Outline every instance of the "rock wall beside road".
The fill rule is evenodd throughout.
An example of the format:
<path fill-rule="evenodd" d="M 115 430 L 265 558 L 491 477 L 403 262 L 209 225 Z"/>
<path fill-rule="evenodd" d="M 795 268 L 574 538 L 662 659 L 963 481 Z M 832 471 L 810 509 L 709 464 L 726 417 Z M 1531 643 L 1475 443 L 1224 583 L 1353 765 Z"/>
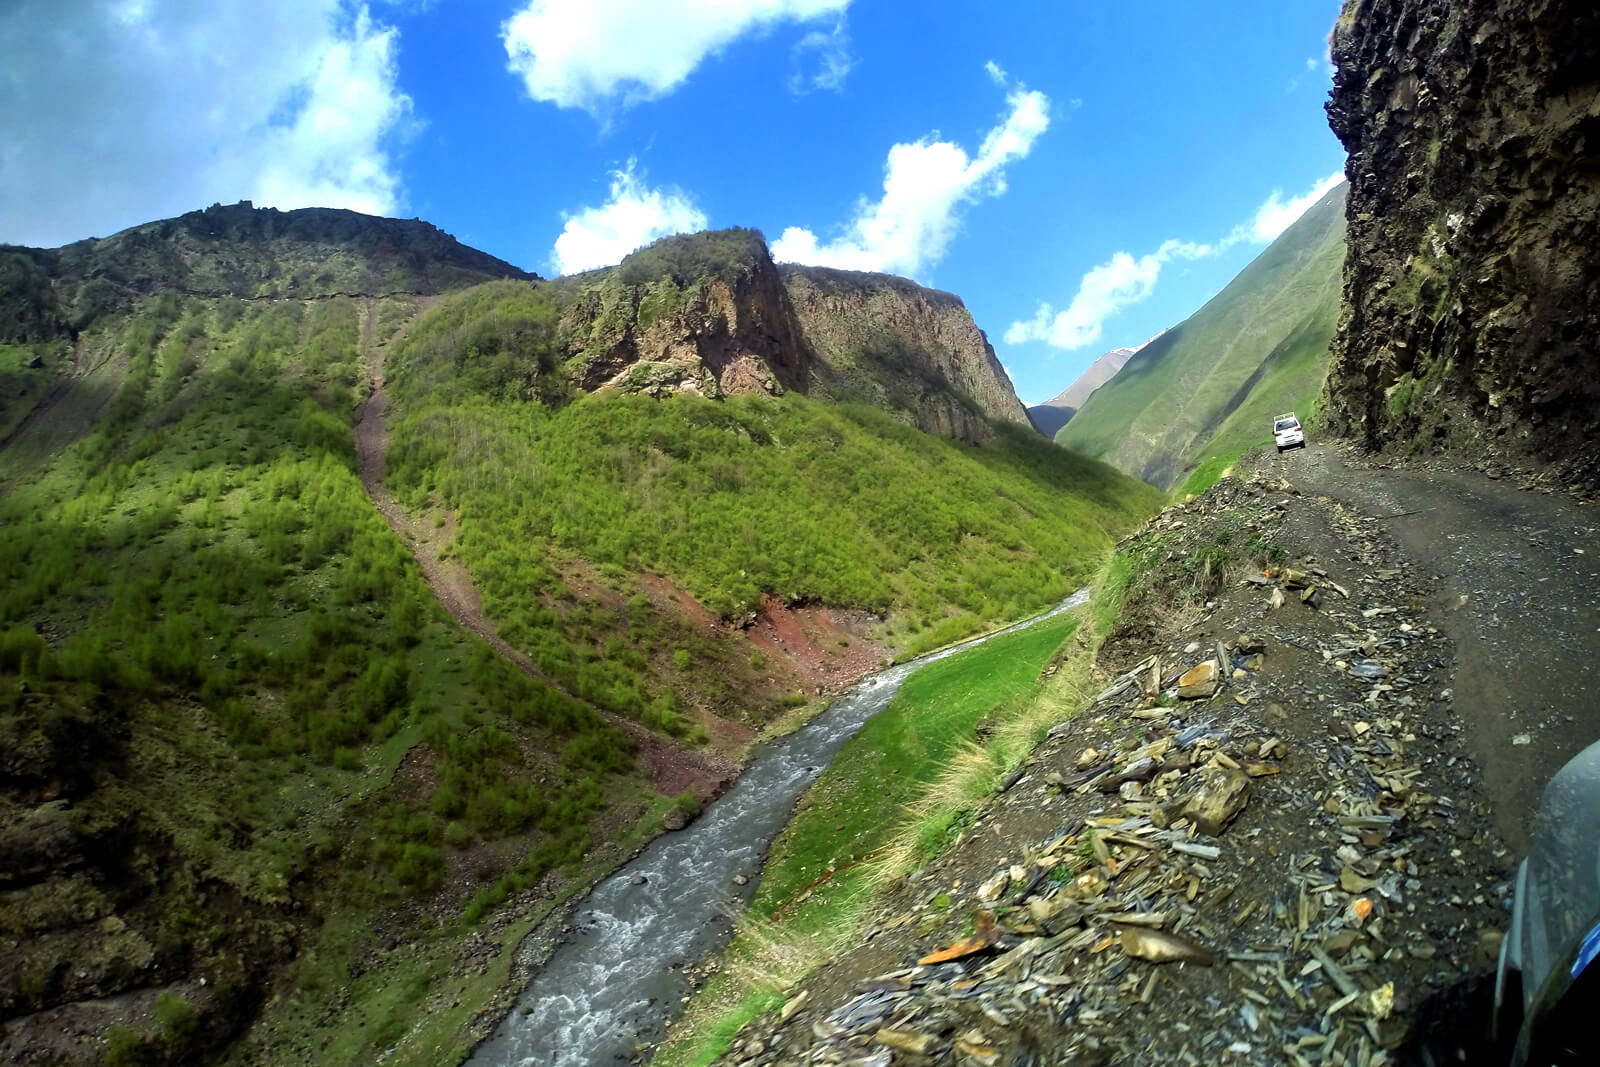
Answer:
<path fill-rule="evenodd" d="M 1600 12 L 1590 0 L 1348 0 L 1330 41 L 1337 72 L 1327 115 L 1349 154 L 1348 244 L 1343 311 L 1327 385 L 1329 417 L 1335 429 L 1379 448 L 1409 442 L 1475 455 L 1488 451 L 1559 459 L 1573 482 L 1600 483 L 1600 256 Z"/>

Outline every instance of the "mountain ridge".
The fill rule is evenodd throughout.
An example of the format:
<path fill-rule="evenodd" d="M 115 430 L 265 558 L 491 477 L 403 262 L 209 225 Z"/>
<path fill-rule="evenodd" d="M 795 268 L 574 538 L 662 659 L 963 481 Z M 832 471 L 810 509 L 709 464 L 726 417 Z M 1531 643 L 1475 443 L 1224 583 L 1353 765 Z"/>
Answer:
<path fill-rule="evenodd" d="M 890 410 L 922 429 L 968 441 L 988 440 L 991 420 L 1031 425 L 1007 375 L 960 297 L 896 276 L 774 263 L 759 231 L 736 229 L 670 236 L 633 252 L 617 265 L 548 281 L 461 243 L 430 223 L 318 208 L 280 211 L 244 203 L 212 207 L 49 250 L 0 245 L 0 344 L 69 341 L 104 317 L 127 313 L 153 294 L 256 300 L 422 297 L 499 279 L 549 286 L 562 300 L 563 371 L 577 391 L 612 387 L 664 396 L 676 391 L 718 397 L 754 390 L 774 395 L 793 390 L 836 401 L 867 403 Z M 57 370 L 69 361 L 58 352 Z"/>
<path fill-rule="evenodd" d="M 1053 439 L 1098 388 L 1113 377 L 1136 354 L 1151 342 L 1147 341 L 1139 345 L 1115 348 L 1097 357 L 1067 389 L 1048 401 L 1028 408 L 1029 417 L 1040 432 Z"/>
<path fill-rule="evenodd" d="M 1267 439 L 1270 418 L 1278 412 L 1307 407 L 1320 387 L 1339 310 L 1340 267 L 1344 254 L 1344 199 L 1347 185 L 1342 184 L 1318 200 L 1221 291 L 1187 319 L 1152 340 L 1088 400 L 1059 433 L 1057 442 L 1094 456 L 1163 489 L 1211 457 L 1232 456 Z"/>
<path fill-rule="evenodd" d="M 242 201 L 132 226 L 104 238 L 88 238 L 50 249 L 0 244 L 0 283 L 13 292 L 26 281 L 37 298 L 43 282 L 51 292 L 34 318 L 47 326 L 25 334 L 15 326 L 19 316 L 0 313 L 0 341 L 36 339 L 74 334 L 102 314 L 130 309 L 137 298 L 164 291 L 193 296 L 265 299 L 434 294 L 470 281 L 507 277 L 533 281 L 539 277 L 466 245 L 427 222 L 366 215 L 345 209 L 309 208 L 282 211 Z"/>

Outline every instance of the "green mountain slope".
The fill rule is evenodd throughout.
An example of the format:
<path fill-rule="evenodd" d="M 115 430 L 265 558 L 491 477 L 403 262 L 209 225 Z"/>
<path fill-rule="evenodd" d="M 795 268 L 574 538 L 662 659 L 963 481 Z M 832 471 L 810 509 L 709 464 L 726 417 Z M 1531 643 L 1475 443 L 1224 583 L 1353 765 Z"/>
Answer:
<path fill-rule="evenodd" d="M 1308 415 L 1321 385 L 1338 316 L 1345 231 L 1343 208 L 1347 186 L 1342 184 L 1315 204 L 1202 309 L 1146 346 L 1086 402 L 1057 437 L 1058 442 L 1166 489 L 1207 459 L 1232 456 L 1269 439 L 1271 417 L 1289 409 Z"/>
<path fill-rule="evenodd" d="M 413 313 L 408 302 L 185 299 L 167 293 L 87 327 L 78 346 L 126 363 L 125 376 L 82 439 L 0 495 L 0 754 L 0 907 L 11 939 L 0 967 L 0 1011 L 7 1020 L 48 1012 L 19 1042 L 75 1025 L 127 1024 L 107 1037 L 128 1063 L 213 1054 L 275 994 L 281 1033 L 325 1027 L 334 996 L 361 1001 L 393 980 L 432 990 L 447 976 L 455 952 L 442 940 L 351 984 L 350 970 L 375 951 L 380 928 L 415 901 L 442 900 L 444 929 L 465 937 L 474 893 L 522 889 L 645 815 L 653 797 L 627 737 L 581 701 L 519 673 L 450 621 L 429 592 L 410 553 L 373 509 L 356 473 L 350 426 L 362 388 L 362 348 Z M 360 1005 L 347 1022 L 377 1029 L 345 1051 L 373 1055 L 411 1027 L 410 1008 Z M 120 1014 L 73 1016 L 76 1004 L 128 992 L 134 996 Z M 317 1055 L 290 1042 L 282 1058 Z"/>
<path fill-rule="evenodd" d="M 449 299 L 419 322 L 389 366 L 390 387 L 399 412 L 390 451 L 391 484 L 413 510 L 441 505 L 459 515 L 461 556 L 484 590 L 487 609 L 533 654 L 562 581 L 547 560 L 578 556 L 599 568 L 600 578 L 646 570 L 669 575 L 716 613 L 733 618 L 759 607 L 763 595 L 856 607 L 887 616 L 885 636 L 912 652 L 1052 602 L 1083 581 L 1115 531 L 1149 512 L 1156 494 L 1105 466 L 1053 448 L 1027 429 L 997 422 L 989 444 L 978 448 L 922 433 L 881 408 L 823 403 L 801 395 L 740 394 L 718 402 L 687 394 L 653 397 L 607 389 L 563 405 L 565 380 L 559 373 L 562 287 L 502 283 L 474 288 Z"/>
<path fill-rule="evenodd" d="M 796 669 L 765 657 L 743 626 L 789 604 L 825 603 L 874 617 L 880 645 L 908 654 L 1046 604 L 1082 582 L 1117 534 L 1159 504 L 1152 489 L 973 409 L 980 445 L 922 433 L 905 413 L 758 390 L 717 398 L 649 388 L 663 360 L 590 395 L 580 372 L 619 351 L 638 367 L 638 312 L 574 311 L 596 288 L 534 281 L 424 225 L 331 212 L 258 212 L 237 208 L 198 213 L 60 250 L 9 250 L 0 261 L 0 527 L 0 1019 L 6 1055 L 55 1062 L 437 1063 L 464 1053 L 509 985 L 514 947 L 541 917 L 656 828 L 684 785 L 660 770 L 717 767 L 707 734 L 743 738 L 799 701 Z M 689 381 L 760 381 L 749 352 L 715 346 L 734 333 L 715 321 L 668 354 Z M 618 300 L 683 301 L 671 314 L 688 323 L 717 283 L 710 275 L 604 286 Z M 442 609 L 430 565 L 464 564 L 496 648 Z M 388 481 L 406 508 L 391 528 L 371 497 L 373 422 L 388 377 Z M 818 353 L 776 347 L 765 365 L 803 367 Z M 858 654 L 849 637 L 830 634 L 821 658 Z"/>

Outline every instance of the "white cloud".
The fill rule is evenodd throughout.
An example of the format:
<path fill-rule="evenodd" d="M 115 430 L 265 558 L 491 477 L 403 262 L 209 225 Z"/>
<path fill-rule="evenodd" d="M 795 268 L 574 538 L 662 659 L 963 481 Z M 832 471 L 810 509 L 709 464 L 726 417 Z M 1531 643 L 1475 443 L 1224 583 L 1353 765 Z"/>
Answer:
<path fill-rule="evenodd" d="M 629 253 L 666 235 L 706 229 L 707 218 L 686 195 L 676 190 L 650 189 L 636 172 L 636 161 L 630 160 L 624 169 L 612 173 L 608 202 L 598 207 L 586 207 L 566 218 L 563 233 L 556 239 L 551 260 L 558 274 L 569 274 L 617 263 Z"/>
<path fill-rule="evenodd" d="M 851 41 L 846 24 L 842 18 L 829 31 L 817 30 L 807 33 L 794 47 L 791 56 L 795 68 L 788 81 L 789 92 L 800 95 L 815 91 L 840 91 L 855 64 L 850 49 Z"/>
<path fill-rule="evenodd" d="M 1136 258 L 1121 250 L 1085 274 L 1069 306 L 1056 313 L 1048 303 L 1040 303 L 1032 320 L 1013 322 L 1003 337 L 1008 345 L 1042 340 L 1054 347 L 1071 350 L 1093 344 L 1101 338 L 1105 321 L 1126 307 L 1143 300 L 1153 291 L 1163 266 L 1174 259 L 1197 259 L 1216 254 L 1218 246 L 1168 240 L 1154 252 Z"/>
<path fill-rule="evenodd" d="M 1309 72 L 1316 72 L 1319 67 L 1319 61 L 1314 58 L 1307 58 L 1305 61 L 1305 69 Z"/>
<path fill-rule="evenodd" d="M 1008 77 L 1006 71 L 992 60 L 985 62 L 985 70 L 994 83 L 1002 87 L 1006 85 Z"/>
<path fill-rule="evenodd" d="M 1250 221 L 1235 228 L 1223 243 L 1227 247 L 1243 242 L 1266 244 L 1274 240 L 1315 203 L 1345 179 L 1342 171 L 1331 174 L 1320 180 L 1307 192 L 1284 202 L 1281 189 L 1274 189 L 1266 201 L 1261 204 Z"/>
<path fill-rule="evenodd" d="M 596 112 L 613 103 L 629 104 L 662 96 L 684 81 L 700 62 L 745 34 L 766 30 L 780 23 L 843 15 L 851 0 L 674 0 L 528 0 L 527 5 L 502 24 L 501 34 L 510 70 L 521 78 L 531 99 Z"/>
<path fill-rule="evenodd" d="M 25 0 L 0 16 L 0 111 L 8 116 L 6 143 L 0 150 L 0 241 L 53 245 L 205 206 L 244 199 L 276 207 L 333 206 L 383 214 L 395 212 L 403 199 L 391 152 L 394 141 L 410 129 L 411 100 L 397 85 L 398 32 L 338 0 L 305 0 L 263 13 L 260 4 L 236 0 L 127 1 L 110 7 L 81 0 L 61 3 Z"/>
<path fill-rule="evenodd" d="M 1005 193 L 1005 166 L 1028 155 L 1035 141 L 1049 126 L 1049 100 L 1043 93 L 1017 88 L 1006 97 L 1010 110 L 986 136 L 972 157 L 961 146 L 933 135 L 911 143 L 894 144 L 887 156 L 882 197 L 875 202 L 862 201 L 841 236 L 824 244 L 812 230 L 789 226 L 772 246 L 773 256 L 780 260 L 866 271 L 889 271 L 916 276 L 940 259 L 958 226 L 960 205 Z"/>
<path fill-rule="evenodd" d="M 1050 304 L 1041 301 L 1032 320 L 1013 322 L 1003 336 L 1008 345 L 1039 341 L 1070 351 L 1100 341 L 1105 322 L 1124 309 L 1147 298 L 1153 292 L 1163 266 L 1175 259 L 1191 261 L 1216 256 L 1241 243 L 1269 244 L 1344 178 L 1339 172 L 1318 181 L 1308 192 L 1284 202 L 1281 191 L 1275 189 L 1248 221 L 1237 226 L 1222 240 L 1204 244 L 1167 239 L 1155 252 L 1136 257 L 1122 250 L 1086 273 L 1068 307 L 1057 313 Z"/>

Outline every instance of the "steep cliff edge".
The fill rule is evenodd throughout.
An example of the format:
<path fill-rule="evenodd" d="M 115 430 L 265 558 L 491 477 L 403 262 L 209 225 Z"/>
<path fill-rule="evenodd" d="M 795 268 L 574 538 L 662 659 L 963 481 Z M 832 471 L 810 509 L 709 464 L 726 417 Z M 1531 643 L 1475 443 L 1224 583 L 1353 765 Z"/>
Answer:
<path fill-rule="evenodd" d="M 811 393 L 825 398 L 868 403 L 910 413 L 919 429 L 964 440 L 983 440 L 989 436 L 986 418 L 1032 426 L 990 344 L 959 297 L 888 275 L 785 264 L 781 272 L 798 326 L 811 355 Z"/>
<path fill-rule="evenodd" d="M 669 237 L 631 255 L 616 267 L 559 280 L 565 370 L 575 386 L 586 391 L 612 387 L 659 396 L 680 392 L 716 397 L 756 392 L 778 395 L 789 391 L 885 408 L 928 432 L 973 442 L 990 438 L 989 419 L 1030 426 L 1026 413 L 986 338 L 958 297 L 893 276 L 774 264 L 759 232 L 735 229 Z"/>
<path fill-rule="evenodd" d="M 1344 305 L 1327 386 L 1327 414 L 1334 427 L 1375 447 L 1439 448 L 1472 456 L 1495 454 L 1560 457 L 1570 480 L 1594 485 L 1600 478 L 1600 381 L 1596 337 L 1600 329 L 1600 129 L 1600 11 L 1585 0 L 1465 0 L 1447 7 L 1418 0 L 1349 0 L 1331 39 L 1337 74 L 1327 114 L 1349 154 L 1348 251 L 1344 279 Z"/>

